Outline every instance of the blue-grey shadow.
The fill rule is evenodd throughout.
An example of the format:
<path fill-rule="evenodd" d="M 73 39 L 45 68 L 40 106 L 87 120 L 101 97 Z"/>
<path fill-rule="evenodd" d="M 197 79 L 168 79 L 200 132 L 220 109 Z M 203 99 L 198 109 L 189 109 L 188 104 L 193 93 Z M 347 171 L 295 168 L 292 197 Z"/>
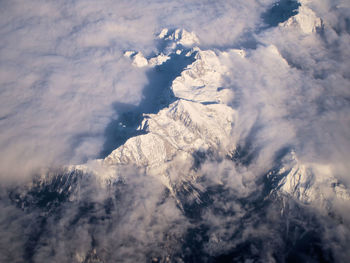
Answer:
<path fill-rule="evenodd" d="M 300 5 L 299 1 L 293 0 L 281 0 L 276 3 L 268 10 L 264 13 L 263 13 L 262 17 L 263 21 L 266 25 L 263 29 L 276 26 L 280 23 L 284 22 L 290 18 L 298 13 L 298 8 Z"/>
<path fill-rule="evenodd" d="M 171 88 L 172 81 L 189 65 L 194 62 L 195 52 L 190 56 L 185 55 L 188 50 L 184 50 L 180 55 L 174 54 L 170 55 L 170 59 L 160 65 L 150 69 L 146 73 L 149 84 L 144 87 L 142 95 L 142 100 L 137 106 L 120 102 L 115 102 L 113 105 L 114 110 L 119 117 L 117 119 L 110 122 L 104 132 L 105 140 L 102 150 L 99 157 L 104 158 L 109 155 L 112 151 L 125 143 L 129 138 L 147 133 L 145 131 L 138 128 L 141 123 L 143 118 L 143 114 L 147 114 L 156 113 L 176 100 Z"/>

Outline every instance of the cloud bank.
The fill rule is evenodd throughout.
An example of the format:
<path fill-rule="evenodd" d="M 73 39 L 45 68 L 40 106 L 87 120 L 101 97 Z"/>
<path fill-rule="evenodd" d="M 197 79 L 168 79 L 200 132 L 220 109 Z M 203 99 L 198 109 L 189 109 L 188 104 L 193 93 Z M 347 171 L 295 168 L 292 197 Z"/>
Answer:
<path fill-rule="evenodd" d="M 137 105 L 140 101 L 143 87 L 147 85 L 145 70 L 133 68 L 122 55 L 125 50 L 137 50 L 149 55 L 156 50 L 155 35 L 164 27 L 181 28 L 196 32 L 204 46 L 227 46 L 232 44 L 238 36 L 251 29 L 260 21 L 259 14 L 270 2 L 242 1 L 231 3 L 221 1 L 213 3 L 200 1 L 183 2 L 179 1 L 102 1 L 98 3 L 82 1 L 64 1 L 57 3 L 50 1 L 33 1 L 29 4 L 21 1 L 6 1 L 1 4 L 1 35 L 3 40 L 0 51 L 1 65 L 0 69 L 1 83 L 1 149 L 3 156 L 0 167 L 2 176 L 28 173 L 43 165 L 60 165 L 70 163 L 80 163 L 97 157 L 103 145 L 104 131 L 109 122 L 118 117 L 118 112 L 114 112 L 112 105 L 115 101 Z"/>

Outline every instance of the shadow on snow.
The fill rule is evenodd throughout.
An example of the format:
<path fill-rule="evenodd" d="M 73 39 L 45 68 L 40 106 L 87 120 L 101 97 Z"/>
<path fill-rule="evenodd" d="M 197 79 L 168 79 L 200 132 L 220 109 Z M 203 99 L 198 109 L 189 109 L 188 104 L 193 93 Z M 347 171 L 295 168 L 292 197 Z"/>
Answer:
<path fill-rule="evenodd" d="M 109 155 L 112 151 L 125 143 L 129 138 L 147 133 L 143 130 L 137 130 L 143 119 L 143 114 L 147 114 L 156 113 L 160 110 L 168 106 L 176 99 L 171 89 L 170 88 L 173 80 L 180 75 L 183 70 L 194 61 L 195 53 L 188 57 L 187 58 L 185 49 L 180 55 L 174 54 L 170 55 L 170 59 L 160 65 L 150 69 L 147 73 L 148 85 L 143 89 L 142 100 L 139 105 L 135 106 L 135 105 L 116 102 L 113 105 L 114 110 L 119 117 L 108 124 L 107 128 L 105 130 L 105 141 L 99 157 L 104 158 Z"/>

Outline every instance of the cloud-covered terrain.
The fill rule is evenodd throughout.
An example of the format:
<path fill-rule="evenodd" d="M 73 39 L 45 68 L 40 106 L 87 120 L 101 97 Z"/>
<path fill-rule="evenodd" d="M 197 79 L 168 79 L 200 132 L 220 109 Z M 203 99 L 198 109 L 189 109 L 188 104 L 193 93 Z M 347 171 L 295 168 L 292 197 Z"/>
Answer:
<path fill-rule="evenodd" d="M 345 262 L 349 260 L 350 194 L 350 5 L 346 0 L 324 1 L 311 0 L 189 1 L 107 1 L 14 1 L 0 2 L 0 262 Z"/>
<path fill-rule="evenodd" d="M 92 1 L 33 1 L 26 3 L 19 1 L 4 1 L 1 5 L 1 75 L 1 148 L 3 155 L 1 162 L 1 174 L 28 172 L 45 164 L 52 165 L 60 165 L 68 163 L 78 163 L 98 156 L 103 144 L 105 128 L 111 120 L 117 118 L 119 112 L 114 112 L 112 105 L 115 101 L 137 105 L 141 98 L 142 90 L 148 81 L 143 70 L 133 68 L 123 56 L 125 50 L 137 50 L 149 54 L 156 51 L 155 34 L 160 32 L 163 27 L 182 28 L 196 32 L 204 45 L 222 47 L 230 45 L 246 31 L 252 30 L 259 21 L 259 11 L 266 6 L 253 1 L 232 3 L 222 1 L 213 3 L 198 1 L 183 2 L 179 1 L 100 1 L 96 3 Z M 12 169 L 15 164 L 17 169 Z"/>

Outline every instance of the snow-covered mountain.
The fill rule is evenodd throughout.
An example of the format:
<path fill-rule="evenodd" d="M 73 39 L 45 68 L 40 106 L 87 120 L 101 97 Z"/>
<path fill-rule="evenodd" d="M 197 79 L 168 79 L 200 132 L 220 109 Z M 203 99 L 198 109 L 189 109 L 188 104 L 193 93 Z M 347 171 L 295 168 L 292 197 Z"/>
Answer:
<path fill-rule="evenodd" d="M 133 58 L 133 65 L 139 67 L 147 66 L 154 67 L 158 66 L 175 56 L 189 56 L 194 55 L 194 62 L 186 67 L 171 83 L 170 89 L 176 99 L 173 103 L 154 114 L 144 114 L 142 124 L 137 128 L 147 133 L 128 139 L 125 144 L 116 149 L 104 159 L 96 161 L 99 167 L 104 167 L 101 171 L 115 170 L 117 166 L 132 165 L 145 170 L 147 175 L 158 179 L 165 185 L 179 206 L 187 213 L 193 214 L 193 204 L 206 205 L 205 196 L 196 183 L 203 174 L 199 171 L 201 164 L 209 160 L 233 160 L 238 166 L 242 165 L 238 157 L 232 158 L 232 154 L 239 150 L 232 140 L 238 120 L 240 116 L 231 104 L 235 99 L 235 93 L 225 80 L 232 73 L 224 61 L 231 60 L 245 60 L 249 50 L 240 49 L 216 50 L 201 50 L 199 46 L 199 40 L 195 34 L 182 29 L 171 31 L 164 29 L 158 37 L 166 42 L 165 54 L 161 53 L 148 59 L 137 53 Z M 320 163 L 304 162 L 298 158 L 297 153 L 291 148 L 284 153 L 264 176 L 266 192 L 262 195 L 257 193 L 259 203 L 263 200 L 273 200 L 282 217 L 291 217 L 290 213 L 301 213 L 296 211 L 291 211 L 287 204 L 295 203 L 295 206 L 308 207 L 315 209 L 325 216 L 330 215 L 338 220 L 343 221 L 342 216 L 337 209 L 350 200 L 350 192 L 342 183 L 337 180 L 331 166 Z M 295 15 L 277 26 L 281 30 L 295 30 L 307 35 L 316 34 L 322 30 L 323 22 L 305 3 L 301 3 Z M 266 51 L 270 53 L 276 60 L 289 67 L 288 62 L 274 44 L 267 46 Z M 99 171 L 95 172 L 96 162 L 86 165 L 73 168 L 90 172 L 99 176 Z M 213 238 L 214 243 L 218 242 L 218 237 L 214 236 Z M 111 172 L 106 174 L 114 176 L 118 174 Z M 240 187 L 245 187 L 244 181 Z"/>
<path fill-rule="evenodd" d="M 244 60 L 247 53 L 243 50 L 233 49 L 224 51 L 214 50 L 201 50 L 196 44 L 200 43 L 194 32 L 190 33 L 183 29 L 177 29 L 170 33 L 168 29 L 164 29 L 158 37 L 167 42 L 166 52 L 147 59 L 140 52 L 126 51 L 126 56 L 132 58 L 132 64 L 137 67 L 157 67 L 175 56 L 181 56 L 188 57 L 194 54 L 194 62 L 185 68 L 172 82 L 170 88 L 176 99 L 173 103 L 154 114 L 144 114 L 142 122 L 137 129 L 146 133 L 131 138 L 105 158 L 90 162 L 85 165 L 70 167 L 72 169 L 94 174 L 100 178 L 111 180 L 118 178 L 118 167 L 128 165 L 134 166 L 145 170 L 148 175 L 158 178 L 174 195 L 178 188 L 185 182 L 190 182 L 199 176 L 195 173 L 196 153 L 212 153 L 223 158 L 236 150 L 237 146 L 232 144 L 231 138 L 235 131 L 237 112 L 229 105 L 234 99 L 235 94 L 230 87 L 225 87 L 224 78 L 231 73 L 221 61 L 238 56 Z M 321 164 L 313 163 L 303 163 L 299 161 L 294 151 L 290 150 L 276 166 L 278 171 L 274 168 L 266 174 L 268 180 L 279 181 L 270 192 L 282 196 L 286 195 L 304 204 L 311 204 L 319 206 L 327 212 L 332 206 L 333 199 L 350 200 L 349 191 L 333 176 L 331 168 Z M 299 13 L 280 25 L 281 28 L 299 26 L 304 33 L 314 33 L 322 24 L 312 11 L 306 7 L 300 5 Z M 286 63 L 275 45 L 267 48 L 276 58 Z M 176 180 L 171 176 L 176 169 Z M 181 170 L 177 170 L 180 165 Z"/>

